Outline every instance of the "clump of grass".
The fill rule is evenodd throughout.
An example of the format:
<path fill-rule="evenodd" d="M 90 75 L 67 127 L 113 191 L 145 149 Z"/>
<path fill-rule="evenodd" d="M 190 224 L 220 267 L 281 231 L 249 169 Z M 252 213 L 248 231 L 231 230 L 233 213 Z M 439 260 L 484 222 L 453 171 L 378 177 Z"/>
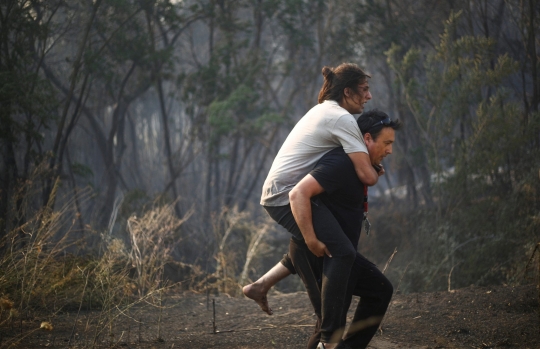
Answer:
<path fill-rule="evenodd" d="M 129 235 L 131 246 L 129 254 L 129 260 L 135 271 L 133 278 L 140 296 L 154 290 L 161 284 L 164 264 L 171 260 L 170 254 L 173 247 L 179 243 L 178 232 L 180 227 L 191 214 L 191 210 L 183 219 L 179 219 L 174 212 L 174 204 L 167 205 L 157 206 L 147 212 L 140 218 L 134 215 L 129 218 L 127 222 L 127 228 Z"/>
<path fill-rule="evenodd" d="M 51 305 L 49 300 L 62 301 L 68 301 L 73 294 L 66 293 L 73 278 L 71 270 L 73 260 L 66 257 L 72 255 L 66 252 L 74 246 L 73 232 L 72 209 L 73 202 L 68 201 L 61 209 L 53 212 L 49 206 L 44 206 L 22 224 L 9 231 L 0 241 L 0 282 L 3 286 L 4 291 L 15 303 L 15 307 L 21 312 L 29 308 L 42 307 L 46 308 Z M 56 309 L 58 304 L 53 301 L 52 308 Z"/>
<path fill-rule="evenodd" d="M 169 254 L 173 245 L 179 241 L 179 228 L 189 215 L 181 219 L 177 218 L 171 205 L 154 205 L 140 217 L 132 216 L 127 221 L 128 244 L 122 238 L 99 233 L 88 225 L 80 224 L 80 205 L 86 198 L 80 191 L 77 197 L 59 200 L 55 197 L 60 183 L 56 182 L 47 205 L 32 212 L 30 204 L 22 204 L 17 215 L 21 224 L 15 225 L 0 240 L 0 332 L 9 333 L 7 337 L 1 334 L 0 347 L 8 347 L 22 341 L 37 331 L 51 330 L 54 326 L 23 330 L 21 315 L 29 317 L 37 312 L 51 323 L 60 311 L 77 311 L 76 320 L 83 309 L 97 310 L 92 317 L 87 317 L 84 327 L 75 321 L 68 340 L 71 346 L 75 340 L 78 347 L 94 347 L 105 337 L 109 337 L 109 345 L 113 345 L 122 338 L 115 335 L 115 327 L 120 317 L 135 318 L 130 312 L 142 303 L 161 306 L 163 299 L 163 266 L 171 259 Z M 13 331 L 14 318 L 20 318 L 20 331 Z M 29 196 L 30 188 L 20 192 Z M 61 207 L 53 211 L 54 202 Z M 3 326 L 10 326 L 9 330 L 3 331 Z M 91 192 L 87 190 L 86 195 L 90 196 Z"/>

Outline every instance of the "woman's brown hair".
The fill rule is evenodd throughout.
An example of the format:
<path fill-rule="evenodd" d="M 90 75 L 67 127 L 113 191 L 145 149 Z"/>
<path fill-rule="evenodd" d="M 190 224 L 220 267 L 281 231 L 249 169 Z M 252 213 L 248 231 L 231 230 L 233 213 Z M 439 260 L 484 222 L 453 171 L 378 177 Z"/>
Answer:
<path fill-rule="evenodd" d="M 334 100 L 341 104 L 345 88 L 351 88 L 356 94 L 358 85 L 365 83 L 370 76 L 354 63 L 343 63 L 334 69 L 325 65 L 322 69 L 322 74 L 324 78 L 323 85 L 319 93 L 318 99 L 318 103 L 322 103 L 326 100 Z"/>

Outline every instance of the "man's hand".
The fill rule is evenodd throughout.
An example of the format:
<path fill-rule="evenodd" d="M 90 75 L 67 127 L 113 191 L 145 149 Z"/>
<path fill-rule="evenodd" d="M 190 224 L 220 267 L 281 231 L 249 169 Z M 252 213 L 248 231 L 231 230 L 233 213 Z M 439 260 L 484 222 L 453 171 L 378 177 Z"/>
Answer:
<path fill-rule="evenodd" d="M 324 243 L 317 239 L 313 239 L 315 240 L 306 241 L 306 243 L 309 249 L 315 256 L 320 257 L 324 257 L 326 254 L 330 257 L 332 257 L 329 251 Z"/>
<path fill-rule="evenodd" d="M 292 189 L 289 195 L 291 210 L 306 244 L 311 252 L 318 257 L 322 257 L 326 255 L 331 256 L 331 255 L 324 243 L 317 239 L 312 220 L 311 198 L 323 192 L 324 188 L 320 185 L 312 175 L 308 174 Z"/>

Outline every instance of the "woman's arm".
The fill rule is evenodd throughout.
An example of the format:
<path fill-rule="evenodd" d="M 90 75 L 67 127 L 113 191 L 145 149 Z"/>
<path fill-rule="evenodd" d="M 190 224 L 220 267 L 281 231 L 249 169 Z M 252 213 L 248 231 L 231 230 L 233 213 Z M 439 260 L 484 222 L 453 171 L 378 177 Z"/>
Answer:
<path fill-rule="evenodd" d="M 363 152 L 355 152 L 347 154 L 350 158 L 353 163 L 356 173 L 360 181 L 364 184 L 368 186 L 372 186 L 376 184 L 378 180 L 379 175 L 372 164 L 370 158 L 368 154 Z"/>
<path fill-rule="evenodd" d="M 355 119 L 352 115 L 348 114 L 342 116 L 337 120 L 335 126 L 330 132 L 341 145 L 350 158 L 354 165 L 355 171 L 360 181 L 366 185 L 371 186 L 377 183 L 379 175 L 372 165 L 366 143 Z"/>

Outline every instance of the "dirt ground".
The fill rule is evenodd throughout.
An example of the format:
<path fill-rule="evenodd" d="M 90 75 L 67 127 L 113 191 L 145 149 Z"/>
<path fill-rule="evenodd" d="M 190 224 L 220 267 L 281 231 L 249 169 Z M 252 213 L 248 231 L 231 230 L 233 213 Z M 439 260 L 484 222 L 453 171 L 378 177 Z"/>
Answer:
<path fill-rule="evenodd" d="M 133 307 L 127 311 L 110 313 L 96 312 L 70 313 L 59 313 L 52 318 L 35 315 L 28 319 L 12 322 L 10 326 L 0 328 L 1 340 L 0 347 L 37 348 L 93 348 L 195 348 L 245 349 L 250 348 L 304 348 L 315 321 L 306 293 L 302 292 L 283 294 L 271 293 L 269 300 L 275 315 L 269 316 L 262 312 L 254 302 L 246 298 L 234 298 L 223 294 L 216 296 L 185 292 L 164 297 L 163 311 L 149 305 Z M 540 348 L 538 290 L 532 286 L 471 287 L 450 292 L 425 293 L 394 296 L 382 326 L 382 332 L 378 333 L 370 345 L 371 349 L 417 348 L 528 348 L 533 349 Z M 54 328 L 51 332 L 38 328 L 43 321 L 50 321 Z M 215 324 L 217 333 L 213 334 L 213 310 L 212 301 L 215 301 Z M 103 325 L 112 321 L 112 326 L 95 326 L 100 320 Z M 15 345 L 15 340 L 22 334 L 24 338 Z"/>

